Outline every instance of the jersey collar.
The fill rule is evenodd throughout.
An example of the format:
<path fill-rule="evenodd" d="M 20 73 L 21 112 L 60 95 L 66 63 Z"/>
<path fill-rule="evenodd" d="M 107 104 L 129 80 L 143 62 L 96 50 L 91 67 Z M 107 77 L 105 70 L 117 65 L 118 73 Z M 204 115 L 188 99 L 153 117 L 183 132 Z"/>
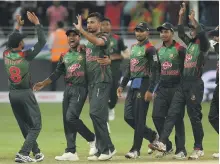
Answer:
<path fill-rule="evenodd" d="M 141 43 L 137 43 L 137 45 L 142 46 L 148 43 L 149 42 L 148 38 L 146 39 L 142 42 Z"/>
<path fill-rule="evenodd" d="M 176 41 L 174 39 L 171 45 L 167 47 L 163 41 L 163 47 L 169 48 L 174 46 L 176 43 Z"/>

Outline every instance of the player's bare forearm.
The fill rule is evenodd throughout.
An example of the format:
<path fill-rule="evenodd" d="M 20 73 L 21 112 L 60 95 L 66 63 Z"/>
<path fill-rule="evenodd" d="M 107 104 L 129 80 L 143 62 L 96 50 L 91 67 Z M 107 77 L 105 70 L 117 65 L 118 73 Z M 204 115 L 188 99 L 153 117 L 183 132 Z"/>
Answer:
<path fill-rule="evenodd" d="M 49 85 L 53 82 L 50 78 L 48 78 L 44 80 L 43 83 L 44 87 L 48 86 Z"/>
<path fill-rule="evenodd" d="M 119 60 L 123 59 L 123 56 L 119 54 L 112 54 L 111 56 L 110 54 L 110 59 L 113 60 Z"/>
<path fill-rule="evenodd" d="M 180 15 L 178 21 L 178 25 L 182 25 L 183 24 L 183 20 L 184 16 L 182 15 Z"/>
<path fill-rule="evenodd" d="M 105 44 L 103 40 L 98 38 L 98 37 L 95 36 L 87 32 L 82 28 L 81 30 L 80 28 L 80 32 L 88 41 L 97 46 L 104 46 Z"/>
<path fill-rule="evenodd" d="M 124 59 L 129 59 L 130 57 L 130 53 L 128 49 L 127 47 L 127 49 L 121 52 L 121 56 L 122 55 Z"/>

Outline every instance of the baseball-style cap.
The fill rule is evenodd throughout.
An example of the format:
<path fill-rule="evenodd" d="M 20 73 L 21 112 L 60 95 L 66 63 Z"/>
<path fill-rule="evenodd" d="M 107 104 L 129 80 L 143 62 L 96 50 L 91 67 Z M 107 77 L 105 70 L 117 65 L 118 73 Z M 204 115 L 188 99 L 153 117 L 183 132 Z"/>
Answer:
<path fill-rule="evenodd" d="M 80 36 L 80 32 L 75 28 L 71 28 L 73 29 L 70 29 L 66 31 L 66 35 L 69 36 L 70 33 L 73 32 L 78 35 Z"/>
<path fill-rule="evenodd" d="M 195 27 L 191 24 L 193 23 L 189 23 L 188 26 L 190 28 L 195 29 Z M 199 23 L 199 24 L 203 30 L 205 30 L 205 26 L 201 23 Z"/>
<path fill-rule="evenodd" d="M 22 34 L 18 32 L 13 32 L 15 33 L 10 34 L 8 40 L 8 47 L 11 48 L 17 48 L 19 44 L 27 35 L 26 34 Z"/>
<path fill-rule="evenodd" d="M 173 33 L 174 31 L 174 27 L 171 23 L 167 22 L 164 23 L 156 29 L 158 30 L 156 31 L 161 31 L 162 29 L 171 30 Z"/>
<path fill-rule="evenodd" d="M 210 36 L 217 36 L 218 38 L 219 34 L 219 30 L 218 26 L 213 30 L 209 31 L 208 34 Z"/>
<path fill-rule="evenodd" d="M 145 22 L 140 22 L 135 28 L 134 30 L 139 29 L 143 31 L 149 31 L 149 27 L 147 23 Z"/>

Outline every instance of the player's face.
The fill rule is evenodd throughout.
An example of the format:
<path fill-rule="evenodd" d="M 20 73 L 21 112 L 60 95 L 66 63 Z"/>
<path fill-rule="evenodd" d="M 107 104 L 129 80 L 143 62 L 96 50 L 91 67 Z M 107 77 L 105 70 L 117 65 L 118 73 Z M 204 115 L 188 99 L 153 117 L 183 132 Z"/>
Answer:
<path fill-rule="evenodd" d="M 140 29 L 136 29 L 135 32 L 136 39 L 141 42 L 142 41 L 146 39 L 147 37 L 148 39 L 149 32 L 148 31 L 144 31 Z"/>
<path fill-rule="evenodd" d="M 109 21 L 105 21 L 101 22 L 101 31 L 104 32 L 108 33 L 111 32 L 111 25 Z"/>
<path fill-rule="evenodd" d="M 196 29 L 192 28 L 190 30 L 190 34 L 192 37 L 193 38 L 197 37 L 196 36 Z"/>
<path fill-rule="evenodd" d="M 68 42 L 70 47 L 73 48 L 77 47 L 79 45 L 80 37 L 80 36 L 73 32 L 71 32 L 67 38 L 68 38 Z"/>
<path fill-rule="evenodd" d="M 99 20 L 95 17 L 91 17 L 87 19 L 87 26 L 88 32 L 92 33 L 96 33 L 100 28 L 101 24 Z"/>
<path fill-rule="evenodd" d="M 165 42 L 166 42 L 171 40 L 173 36 L 173 32 L 169 31 L 171 30 L 162 29 L 160 32 L 160 37 L 164 43 Z"/>

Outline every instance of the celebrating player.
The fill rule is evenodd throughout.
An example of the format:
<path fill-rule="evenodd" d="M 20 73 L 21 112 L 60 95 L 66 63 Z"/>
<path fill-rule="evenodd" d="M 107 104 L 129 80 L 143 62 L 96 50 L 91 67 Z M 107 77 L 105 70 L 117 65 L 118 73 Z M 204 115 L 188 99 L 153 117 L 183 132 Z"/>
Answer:
<path fill-rule="evenodd" d="M 157 28 L 160 33 L 160 37 L 163 41 L 162 45 L 157 52 L 160 66 L 159 70 L 160 74 L 160 80 L 158 89 L 156 91 L 156 96 L 154 100 L 153 111 L 152 115 L 154 124 L 156 128 L 159 135 L 161 135 L 166 117 L 174 94 L 180 82 L 181 74 L 182 74 L 185 56 L 185 48 L 173 39 L 174 33 L 174 28 L 172 24 L 167 22 Z M 176 144 L 176 150 L 174 158 L 182 159 L 186 157 L 185 142 L 185 132 L 183 119 L 184 117 L 184 105 L 182 110 L 182 112 L 178 120 L 175 125 L 176 134 L 175 138 Z M 167 139 L 166 146 L 166 152 L 159 152 L 156 155 L 157 158 L 160 158 L 172 152 L 172 142 Z"/>
<path fill-rule="evenodd" d="M 55 159 L 62 161 L 75 161 L 80 160 L 76 152 L 76 134 L 77 132 L 85 139 L 90 143 L 90 150 L 89 155 L 94 155 L 97 151 L 95 144 L 95 136 L 86 126 L 79 118 L 87 96 L 88 88 L 87 90 L 86 71 L 86 59 L 85 51 L 78 52 L 77 50 L 80 40 L 80 35 L 79 31 L 75 29 L 71 29 L 66 32 L 67 37 L 70 48 L 68 52 L 64 52 L 61 56 L 56 69 L 52 75 L 48 78 L 42 82 L 37 83 L 34 87 L 36 91 L 41 89 L 47 86 L 58 79 L 63 74 L 66 85 L 64 93 L 63 106 L 63 116 L 64 130 L 66 138 L 67 143 L 67 147 L 64 154 L 61 156 L 56 156 Z"/>
<path fill-rule="evenodd" d="M 138 43 L 132 46 L 131 51 L 130 62 L 129 66 L 126 71 L 125 75 L 117 91 L 118 96 L 120 97 L 123 90 L 126 86 L 129 80 L 132 80 L 131 88 L 130 86 L 125 103 L 124 114 L 124 118 L 127 123 L 134 129 L 134 136 L 133 145 L 129 152 L 124 156 L 127 158 L 135 159 L 139 157 L 143 139 L 144 138 L 148 140 L 152 143 L 158 138 L 157 133 L 146 126 L 146 117 L 150 100 L 152 99 L 152 93 L 154 89 L 155 85 L 155 79 L 158 62 L 156 52 L 156 50 L 153 45 L 149 42 L 148 38 L 149 34 L 149 29 L 147 23 L 141 22 L 136 26 L 135 31 L 135 35 Z M 152 73 L 152 76 L 149 75 Z"/>
<path fill-rule="evenodd" d="M 102 17 L 99 13 L 91 13 L 87 19 L 87 25 L 88 33 L 82 27 L 82 21 L 81 16 L 77 16 L 78 22 L 77 26 L 74 22 L 74 25 L 80 32 L 88 41 L 86 48 L 86 65 L 88 76 L 88 85 L 90 108 L 90 116 L 92 120 L 95 132 L 96 138 L 96 144 L 99 151 L 93 156 L 88 157 L 88 160 L 107 160 L 111 159 L 116 152 L 115 148 L 111 141 L 108 130 L 107 126 L 108 116 L 108 104 L 112 78 L 110 64 L 111 62 L 109 58 L 109 54 L 108 50 L 110 43 L 109 36 L 106 34 L 100 32 L 101 23 Z M 103 62 L 104 61 L 109 61 L 109 66 L 103 65 L 101 61 L 99 62 L 100 58 L 104 58 Z"/>
<path fill-rule="evenodd" d="M 186 8 L 184 3 L 183 3 L 179 13 L 178 34 L 179 36 L 184 42 L 188 47 L 187 47 L 184 65 L 183 75 L 182 79 L 181 84 L 177 89 L 175 93 L 169 110 L 168 115 L 165 120 L 164 129 L 160 137 L 159 142 L 149 145 L 151 149 L 155 149 L 161 151 L 166 151 L 166 142 L 171 133 L 174 126 L 181 113 L 181 109 L 184 109 L 183 106 L 187 105 L 187 110 L 191 123 L 193 131 L 194 139 L 195 143 L 194 144 L 194 149 L 192 153 L 189 157 L 189 159 L 197 159 L 204 155 L 203 147 L 202 143 L 204 134 L 201 119 L 202 121 L 202 116 L 201 109 L 202 111 L 201 103 L 203 98 L 204 86 L 203 80 L 201 79 L 202 73 L 202 69 L 204 65 L 205 57 L 207 56 L 207 52 L 209 48 L 209 42 L 205 32 L 203 29 L 202 25 L 198 24 L 195 18 L 195 12 L 192 10 L 189 16 L 189 18 L 192 24 L 190 24 L 192 40 L 184 33 L 183 18 Z"/>
<path fill-rule="evenodd" d="M 5 68 L 8 76 L 9 86 L 9 98 L 14 115 L 17 121 L 23 135 L 25 141 L 20 151 L 16 155 L 15 162 L 23 163 L 41 161 L 44 159 L 44 155 L 40 151 L 40 150 L 36 141 L 41 130 L 41 115 L 39 107 L 34 95 L 32 91 L 32 86 L 30 80 L 30 74 L 29 69 L 30 65 L 30 61 L 32 61 L 45 45 L 46 41 L 44 34 L 43 29 L 35 13 L 27 12 L 27 16 L 30 22 L 34 23 L 36 28 L 38 37 L 38 42 L 32 48 L 25 51 L 21 51 L 24 49 L 24 41 L 25 35 L 19 33 L 19 29 L 25 22 L 21 20 L 21 16 L 17 15 L 17 25 L 15 31 L 9 35 L 8 44 L 8 49 L 4 51 L 3 56 Z M 33 153 L 34 159 L 29 156 L 31 150 Z"/>

